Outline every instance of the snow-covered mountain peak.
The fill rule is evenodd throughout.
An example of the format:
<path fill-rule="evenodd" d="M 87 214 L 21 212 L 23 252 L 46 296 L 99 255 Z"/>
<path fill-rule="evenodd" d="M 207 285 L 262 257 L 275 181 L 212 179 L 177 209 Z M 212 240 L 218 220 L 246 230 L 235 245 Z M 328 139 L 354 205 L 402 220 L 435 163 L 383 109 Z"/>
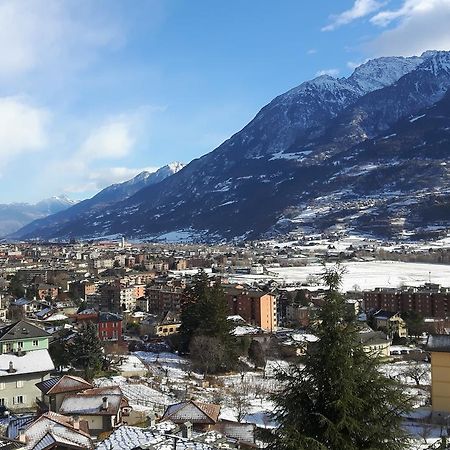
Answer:
<path fill-rule="evenodd" d="M 400 78 L 414 70 L 424 61 L 423 57 L 383 57 L 370 60 L 355 68 L 354 73 L 347 79 L 364 93 L 368 93 L 385 87 L 397 82 Z"/>
<path fill-rule="evenodd" d="M 428 56 L 420 66 L 419 69 L 425 71 L 430 71 L 436 76 L 443 72 L 444 72 L 444 75 L 450 73 L 450 51 L 430 51 L 426 52 Z"/>
<path fill-rule="evenodd" d="M 178 161 L 174 161 L 174 162 L 167 164 L 167 166 L 172 173 L 176 173 L 180 170 L 186 165 Z"/>

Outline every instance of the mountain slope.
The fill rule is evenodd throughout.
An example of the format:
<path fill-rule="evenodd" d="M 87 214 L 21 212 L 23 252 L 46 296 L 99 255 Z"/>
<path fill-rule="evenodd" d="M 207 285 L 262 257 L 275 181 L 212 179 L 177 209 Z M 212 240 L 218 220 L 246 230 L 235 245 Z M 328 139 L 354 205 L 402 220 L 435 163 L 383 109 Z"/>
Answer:
<path fill-rule="evenodd" d="M 59 196 L 45 199 L 35 204 L 22 203 L 0 204 L 0 236 L 4 236 L 16 231 L 26 225 L 37 219 L 54 214 L 58 212 L 66 209 L 74 205 L 76 203 L 64 196 Z"/>
<path fill-rule="evenodd" d="M 179 162 L 175 162 L 162 167 L 155 172 L 144 171 L 139 174 L 130 180 L 107 187 L 91 198 L 80 202 L 65 210 L 51 216 L 30 223 L 10 236 L 15 238 L 32 233 L 36 230 L 43 229 L 49 229 L 56 226 L 73 221 L 80 220 L 85 217 L 90 217 L 94 216 L 99 220 L 102 216 L 102 211 L 113 204 L 126 199 L 145 187 L 158 183 L 182 169 L 184 165 Z"/>
<path fill-rule="evenodd" d="M 350 77 L 337 80 L 326 75 L 302 84 L 275 99 L 262 109 L 250 123 L 212 152 L 192 162 L 176 174 L 155 185 L 140 190 L 130 197 L 105 209 L 101 217 L 79 217 L 66 223 L 37 228 L 32 233 L 22 233 L 22 237 L 60 238 L 102 236 L 118 233 L 133 237 L 151 237 L 185 229 L 204 239 L 252 238 L 290 231 L 296 228 L 317 231 L 343 229 L 402 236 L 424 228 L 428 225 L 445 226 L 445 218 L 440 218 L 439 206 L 426 215 L 420 213 L 424 204 L 447 202 L 448 180 L 445 163 L 450 146 L 431 147 L 448 140 L 447 132 L 439 117 L 431 115 L 434 106 L 445 122 L 449 116 L 447 91 L 450 87 L 450 52 L 426 52 L 421 57 L 405 58 L 380 58 L 360 66 Z M 420 119 L 409 122 L 416 115 L 427 114 L 436 130 L 432 141 L 427 137 L 431 129 L 421 129 Z M 417 146 L 423 142 L 422 154 L 411 157 L 411 141 Z M 385 145 L 391 152 L 379 160 Z"/>

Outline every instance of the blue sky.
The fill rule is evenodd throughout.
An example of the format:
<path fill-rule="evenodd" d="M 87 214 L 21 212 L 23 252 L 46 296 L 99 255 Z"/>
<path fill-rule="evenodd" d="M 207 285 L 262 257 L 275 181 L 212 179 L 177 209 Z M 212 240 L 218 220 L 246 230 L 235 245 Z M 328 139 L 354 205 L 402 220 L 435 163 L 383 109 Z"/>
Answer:
<path fill-rule="evenodd" d="M 347 77 L 355 65 L 375 56 L 419 54 L 426 49 L 450 49 L 450 0 L 226 0 L 0 0 L 0 202 L 33 201 L 63 193 L 74 199 L 86 198 L 109 184 L 130 178 L 145 168 L 153 170 L 172 161 L 188 162 L 210 151 L 242 127 L 272 98 L 321 73 Z"/>

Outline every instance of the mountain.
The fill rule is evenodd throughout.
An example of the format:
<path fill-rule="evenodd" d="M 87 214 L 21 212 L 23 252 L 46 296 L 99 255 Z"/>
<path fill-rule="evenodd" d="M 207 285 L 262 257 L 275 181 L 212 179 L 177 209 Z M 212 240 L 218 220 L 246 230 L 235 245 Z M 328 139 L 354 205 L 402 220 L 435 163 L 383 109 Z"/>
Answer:
<path fill-rule="evenodd" d="M 35 204 L 22 203 L 0 204 L 0 236 L 4 236 L 16 231 L 36 219 L 51 215 L 68 208 L 74 205 L 76 203 L 65 196 L 61 195 L 45 199 Z"/>
<path fill-rule="evenodd" d="M 86 217 L 94 218 L 99 220 L 103 217 L 102 211 L 113 204 L 126 199 L 145 187 L 158 183 L 182 169 L 185 166 L 179 162 L 174 162 L 160 168 L 155 172 L 143 171 L 133 178 L 124 182 L 111 185 L 107 187 L 91 198 L 82 201 L 74 205 L 51 216 L 40 219 L 28 224 L 21 229 L 14 233 L 11 233 L 11 237 L 19 237 L 25 234 L 31 234 L 42 228 L 46 229 L 75 221 L 79 221 Z"/>
<path fill-rule="evenodd" d="M 450 86 L 450 52 L 429 51 L 418 57 L 393 57 L 371 60 L 357 68 L 349 78 L 317 77 L 277 97 L 262 109 L 251 122 L 212 152 L 190 163 L 176 174 L 154 185 L 145 187 L 126 199 L 108 206 L 99 217 L 88 215 L 63 223 L 58 222 L 21 230 L 21 238 L 61 239 L 124 234 L 130 237 L 188 237 L 205 240 L 244 239 L 275 235 L 292 231 L 353 231 L 393 237 L 422 236 L 432 234 L 449 227 L 448 200 L 450 187 L 448 173 L 450 116 L 448 90 Z"/>

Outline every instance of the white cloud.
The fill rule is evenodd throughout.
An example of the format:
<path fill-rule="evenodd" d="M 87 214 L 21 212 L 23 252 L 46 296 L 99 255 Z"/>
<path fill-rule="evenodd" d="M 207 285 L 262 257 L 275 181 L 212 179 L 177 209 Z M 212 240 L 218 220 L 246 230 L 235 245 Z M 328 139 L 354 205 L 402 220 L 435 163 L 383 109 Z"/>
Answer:
<path fill-rule="evenodd" d="M 93 185 L 94 189 L 102 189 L 112 184 L 119 183 L 129 180 L 144 171 L 151 172 L 155 172 L 159 167 L 132 168 L 124 167 L 111 167 L 95 171 L 89 174 L 89 179 L 91 184 Z"/>
<path fill-rule="evenodd" d="M 102 159 L 119 159 L 127 156 L 130 152 L 135 142 L 131 130 L 131 125 L 126 118 L 120 118 L 111 121 L 100 126 L 91 132 L 82 145 L 76 156 L 77 159 L 87 160 Z"/>
<path fill-rule="evenodd" d="M 2 170 L 8 161 L 24 153 L 40 150 L 46 145 L 48 140 L 47 129 L 49 118 L 49 114 L 47 110 L 33 106 L 20 97 L 4 97 L 0 99 L 0 167 Z"/>
<path fill-rule="evenodd" d="M 13 76 L 31 71 L 40 67 L 47 69 L 49 65 L 58 67 L 58 71 L 62 70 L 64 65 L 84 65 L 93 55 L 100 48 L 119 45 L 123 40 L 123 35 L 119 27 L 110 21 L 107 25 L 100 19 L 98 14 L 93 14 L 89 7 L 89 2 L 75 2 L 68 0 L 35 0 L 31 1 L 1 0 L 0 5 L 0 76 Z"/>
<path fill-rule="evenodd" d="M 378 10 L 385 4 L 381 2 L 376 0 L 355 0 L 353 7 L 345 11 L 340 14 L 331 16 L 331 20 L 332 20 L 330 24 L 322 28 L 322 31 L 332 31 L 344 25 L 346 25 L 358 19 L 365 17 Z"/>
<path fill-rule="evenodd" d="M 389 55 L 399 55 L 408 56 L 421 54 L 424 50 L 450 50 L 450 0 L 404 0 L 400 8 L 396 10 L 388 10 L 380 12 L 371 19 L 372 24 L 383 27 L 392 26 L 367 45 L 367 49 L 376 56 Z"/>
<path fill-rule="evenodd" d="M 312 48 L 307 51 L 307 55 L 313 55 L 317 53 L 317 49 L 313 48 Z"/>
<path fill-rule="evenodd" d="M 316 76 L 320 76 L 327 75 L 335 77 L 336 76 L 340 73 L 339 69 L 333 68 L 329 69 L 326 69 L 316 72 Z"/>

